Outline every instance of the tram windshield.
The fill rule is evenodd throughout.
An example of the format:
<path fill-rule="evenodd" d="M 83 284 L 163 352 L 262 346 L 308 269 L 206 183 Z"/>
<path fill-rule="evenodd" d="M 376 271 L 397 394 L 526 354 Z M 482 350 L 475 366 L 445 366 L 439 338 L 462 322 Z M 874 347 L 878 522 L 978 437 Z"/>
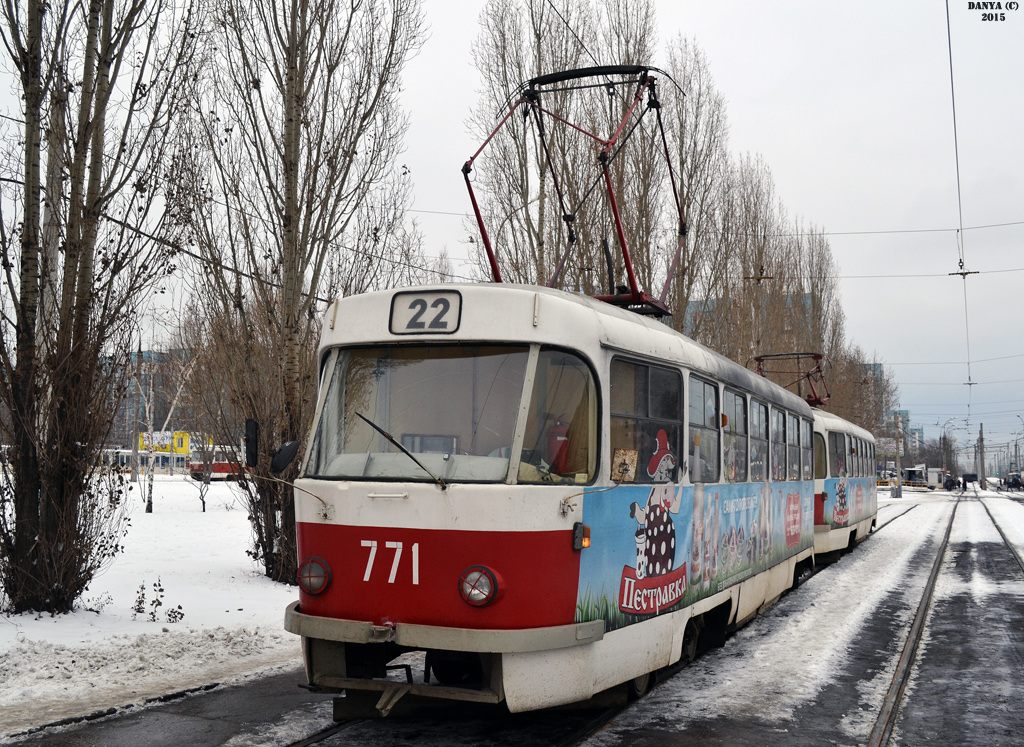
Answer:
<path fill-rule="evenodd" d="M 529 346 L 445 345 L 358 348 L 338 351 L 305 474 L 309 477 L 432 481 L 436 477 L 446 482 L 504 482 L 510 475 L 510 458 L 517 457 L 520 463 L 511 475 L 520 482 L 590 482 L 596 470 L 597 392 L 589 367 L 574 354 L 554 349 L 540 349 L 532 369 Z M 532 383 L 528 409 L 520 419 L 520 408 L 527 379 Z M 376 430 L 370 422 L 389 434 L 394 443 Z M 517 448 L 516 428 L 521 429 L 521 448 Z M 412 460 L 394 441 L 416 457 Z"/>

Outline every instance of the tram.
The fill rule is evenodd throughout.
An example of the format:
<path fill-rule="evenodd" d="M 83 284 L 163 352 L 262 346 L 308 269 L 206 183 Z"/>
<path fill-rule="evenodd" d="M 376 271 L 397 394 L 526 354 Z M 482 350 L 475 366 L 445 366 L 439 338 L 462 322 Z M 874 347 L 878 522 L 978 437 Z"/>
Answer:
<path fill-rule="evenodd" d="M 875 524 L 877 511 L 877 484 L 875 464 L 875 439 L 870 432 L 831 413 L 815 408 L 814 415 L 815 460 L 814 550 L 820 556 L 852 548 L 856 543 L 865 539 Z"/>
<path fill-rule="evenodd" d="M 208 478 L 213 481 L 238 481 L 243 473 L 244 460 L 239 449 L 229 446 L 216 446 L 204 452 L 196 448 L 192 453 L 189 469 L 191 479 L 201 482 Z M 204 456 L 210 459 L 208 464 Z"/>
<path fill-rule="evenodd" d="M 286 609 L 286 629 L 301 636 L 308 683 L 321 691 L 370 694 L 383 716 L 406 695 L 505 704 L 512 713 L 579 701 L 624 682 L 634 697 L 648 689 L 654 671 L 696 654 L 698 637 L 721 636 L 774 602 L 815 559 L 815 432 L 824 418 L 799 397 L 677 333 L 659 321 L 588 297 L 536 286 L 482 284 L 436 286 L 370 293 L 336 301 L 328 310 L 319 352 L 320 389 L 312 434 L 295 487 L 300 598 Z M 399 656 L 422 651 L 424 672 L 402 677 Z"/>
<path fill-rule="evenodd" d="M 494 282 L 378 291 L 336 301 L 327 310 L 319 351 L 319 392 L 313 427 L 295 487 L 299 598 L 286 609 L 285 628 L 300 636 L 309 688 L 346 695 L 335 700 L 335 718 L 356 714 L 366 702 L 382 717 L 418 698 L 502 704 L 517 712 L 582 701 L 617 685 L 636 698 L 649 688 L 657 670 L 694 656 L 769 606 L 815 563 L 815 412 L 806 400 L 683 336 L 660 321 L 688 230 L 674 176 L 667 180 L 674 196 L 677 246 L 660 296 L 641 291 L 633 269 L 611 168 L 626 143 L 663 151 L 668 175 L 673 171 L 653 67 L 619 65 L 564 71 L 528 80 L 494 131 L 462 168 Z M 606 185 L 606 208 L 587 215 L 610 216 L 622 255 L 623 286 L 608 254 L 608 293 L 592 297 L 556 290 L 572 249 L 583 200 L 570 201 L 545 144 L 540 162 L 550 172 L 565 226 L 566 248 L 545 286 L 505 284 L 470 178 L 477 158 L 520 108 L 544 143 L 559 126 L 596 146 L 594 183 Z M 617 85 L 623 104 L 622 120 L 603 135 L 554 115 L 540 103 L 547 97 L 610 91 Z M 630 137 L 647 117 L 649 136 Z"/>

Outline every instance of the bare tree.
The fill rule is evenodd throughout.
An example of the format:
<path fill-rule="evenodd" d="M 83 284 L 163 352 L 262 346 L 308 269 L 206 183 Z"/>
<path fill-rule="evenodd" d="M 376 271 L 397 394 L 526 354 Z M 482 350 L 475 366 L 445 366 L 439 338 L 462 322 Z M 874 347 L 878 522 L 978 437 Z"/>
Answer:
<path fill-rule="evenodd" d="M 118 548 L 118 529 L 97 519 L 97 502 L 109 500 L 95 470 L 120 397 L 124 391 L 140 300 L 166 270 L 167 243 L 179 231 L 165 180 L 172 179 L 168 146 L 181 100 L 181 71 L 189 64 L 194 44 L 195 8 L 186 3 L 98 0 L 83 4 L 29 1 L 4 5 L 2 34 L 6 50 L 19 72 L 25 123 L 20 159 L 24 169 L 18 221 L 3 224 L 4 316 L 0 325 L 0 398 L 5 409 L 5 438 L 13 447 L 11 467 L 6 473 L 0 516 L 0 577 L 11 609 L 68 611 L 100 566 Z M 43 132 L 49 140 L 46 184 L 41 181 Z M 40 205 L 45 200 L 46 232 L 40 233 Z"/>
<path fill-rule="evenodd" d="M 671 97 L 668 112 L 673 160 L 678 174 L 683 227 L 671 239 L 672 246 L 682 239 L 682 252 L 676 268 L 667 267 L 666 274 L 672 273 L 669 298 L 674 327 L 729 354 L 728 326 L 713 321 L 714 315 L 731 314 L 735 288 L 729 286 L 729 269 L 732 255 L 730 242 L 729 211 L 730 166 L 727 150 L 728 128 L 724 100 L 715 88 L 708 62 L 696 43 L 678 36 L 669 47 L 669 73 L 685 94 Z"/>
<path fill-rule="evenodd" d="M 144 407 L 148 464 L 146 486 L 144 491 L 145 513 L 153 513 L 153 502 L 155 461 L 158 434 L 165 434 L 172 419 L 195 364 L 194 360 L 182 360 L 181 351 L 161 351 L 151 350 L 148 361 L 139 363 L 134 369 L 133 382 Z M 165 390 L 159 393 L 167 398 L 166 415 L 160 428 L 155 428 L 157 389 L 157 366 L 170 369 L 164 373 L 174 372 L 172 377 L 164 376 L 160 377 Z M 173 439 L 170 451 L 173 455 Z"/>
<path fill-rule="evenodd" d="M 827 373 L 832 396 L 827 409 L 869 430 L 877 433 L 887 415 L 899 406 L 899 390 L 892 370 L 887 368 L 875 358 L 867 355 L 859 346 L 847 343 L 840 351 L 830 354 L 831 367 Z"/>
<path fill-rule="evenodd" d="M 656 294 L 664 286 L 673 327 L 744 364 L 759 355 L 811 352 L 830 360 L 838 384 L 833 390 L 834 407 L 868 427 L 881 404 L 892 401 L 891 378 L 882 370 L 871 395 L 854 383 L 866 363 L 860 350 L 846 343 L 836 267 L 825 232 L 791 217 L 777 191 L 769 166 L 758 154 L 733 157 L 728 153 L 728 124 L 724 99 L 716 89 L 709 64 L 696 42 L 677 35 L 669 44 L 667 74 L 658 74 L 659 95 L 651 100 L 667 127 L 664 142 L 658 129 L 638 127 L 636 117 L 626 119 L 630 135 L 640 146 L 616 154 L 613 191 L 619 196 L 623 231 L 639 286 Z M 526 116 L 515 116 L 486 146 L 486 156 L 472 162 L 484 217 L 505 280 L 545 283 L 565 256 L 569 259 L 556 285 L 595 294 L 607 286 L 598 267 L 611 265 L 609 286 L 623 276 L 623 262 L 608 245 L 616 243 L 606 208 L 593 200 L 596 148 L 576 130 L 544 128 L 535 110 Z M 523 92 L 522 84 L 543 74 L 592 65 L 654 65 L 657 31 L 652 4 L 644 0 L 598 0 L 570 5 L 561 14 L 542 0 L 489 0 L 481 14 L 481 29 L 473 48 L 483 94 L 470 126 L 482 143 Z M 571 81 L 537 94 L 544 111 L 595 134 L 621 121 L 632 100 L 609 86 L 607 96 L 581 102 Z M 486 277 L 487 260 L 480 250 L 477 270 Z M 780 384 L 790 384 L 795 376 L 770 374 Z M 668 166 L 659 165 L 662 146 L 668 153 Z"/>
<path fill-rule="evenodd" d="M 477 180 L 486 196 L 482 209 L 491 231 L 503 275 L 513 282 L 548 282 L 570 237 L 553 178 L 561 182 L 565 205 L 578 205 L 592 185 L 597 150 L 589 143 L 555 129 L 548 133 L 538 129 L 536 117 L 511 119 L 498 138 L 488 145 L 487 156 L 479 162 Z M 471 116 L 471 129 L 482 142 L 517 98 L 521 84 L 540 75 L 595 64 L 585 49 L 597 46 L 590 10 L 585 3 L 568 5 L 560 15 L 547 3 L 537 0 L 492 0 L 485 5 L 480 18 L 481 29 L 472 49 L 482 89 L 480 103 Z M 580 108 L 575 97 L 557 93 L 545 94 L 542 103 L 545 109 L 565 119 L 586 120 L 586 111 Z M 579 234 L 590 222 L 583 214 L 571 226 Z M 589 247 L 594 240 L 585 233 L 577 238 L 576 247 Z M 552 141 L 547 154 L 540 141 L 550 133 Z M 481 268 L 488 266 L 481 247 L 477 257 Z M 551 171 L 544 168 L 550 157 Z M 580 267 L 578 254 L 573 263 Z"/>
<path fill-rule="evenodd" d="M 197 81 L 190 156 L 192 183 L 199 186 L 190 204 L 193 236 L 205 263 L 198 290 L 209 302 L 203 327 L 208 335 L 194 352 L 230 351 L 216 370 L 226 383 L 214 392 L 226 399 L 212 405 L 223 430 L 217 435 L 227 443 L 238 443 L 247 415 L 259 419 L 263 438 L 259 464 L 245 485 L 255 533 L 255 554 L 271 578 L 294 583 L 296 565 L 293 497 L 289 488 L 269 474 L 270 451 L 282 442 L 301 439 L 308 428 L 316 382 L 313 362 L 322 302 L 340 290 L 357 291 L 406 279 L 421 265 L 417 231 L 404 229 L 403 215 L 408 199 L 407 176 L 395 165 L 406 123 L 397 103 L 401 69 L 419 43 L 421 18 L 417 0 L 364 0 L 348 3 L 326 0 L 281 5 L 267 0 L 220 0 L 215 4 L 218 21 L 208 37 L 206 74 Z M 376 276 L 364 271 L 389 268 Z"/>

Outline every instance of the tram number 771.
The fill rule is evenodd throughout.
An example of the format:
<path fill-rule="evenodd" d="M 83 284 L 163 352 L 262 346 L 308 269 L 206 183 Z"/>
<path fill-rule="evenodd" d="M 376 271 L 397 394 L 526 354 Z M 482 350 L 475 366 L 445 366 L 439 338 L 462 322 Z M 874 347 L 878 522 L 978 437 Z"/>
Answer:
<path fill-rule="evenodd" d="M 389 585 L 395 583 L 403 551 L 403 542 L 385 542 L 385 549 L 395 550 L 388 580 Z M 368 582 L 371 576 L 376 554 L 377 554 L 378 542 L 374 540 L 361 540 L 361 546 L 370 548 L 366 567 L 363 578 L 363 582 Z M 412 560 L 412 585 L 419 585 L 419 543 L 413 543 L 411 550 Z"/>

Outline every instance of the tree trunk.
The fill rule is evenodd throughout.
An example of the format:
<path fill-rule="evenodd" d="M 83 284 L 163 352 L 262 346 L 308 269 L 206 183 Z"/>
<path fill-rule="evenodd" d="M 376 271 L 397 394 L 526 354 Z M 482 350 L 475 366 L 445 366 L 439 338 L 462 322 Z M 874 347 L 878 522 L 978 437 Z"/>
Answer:
<path fill-rule="evenodd" d="M 40 208 L 40 118 L 42 97 L 41 54 L 43 3 L 38 0 L 27 0 L 27 53 L 22 60 L 21 75 L 25 106 L 24 153 L 24 218 L 21 241 L 20 292 L 17 304 L 16 341 L 17 347 L 16 366 L 12 376 L 14 445 L 15 534 L 13 564 L 19 569 L 15 577 L 19 587 L 6 590 L 15 612 L 44 608 L 45 591 L 34 571 L 40 528 L 40 475 L 35 433 L 37 416 L 38 390 L 36 386 L 37 346 L 37 322 L 40 277 L 38 232 Z"/>

